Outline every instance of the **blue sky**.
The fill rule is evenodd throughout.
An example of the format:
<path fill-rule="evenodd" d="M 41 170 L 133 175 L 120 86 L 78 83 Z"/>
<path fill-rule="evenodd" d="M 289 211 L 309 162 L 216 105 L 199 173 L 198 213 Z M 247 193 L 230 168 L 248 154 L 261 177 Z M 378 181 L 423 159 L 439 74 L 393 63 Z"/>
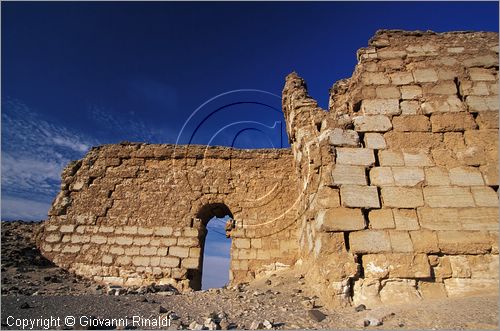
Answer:
<path fill-rule="evenodd" d="M 81 158 L 91 146 L 128 140 L 156 143 L 191 143 L 235 146 L 246 148 L 269 147 L 287 147 L 279 98 L 286 75 L 294 70 L 307 80 L 310 93 L 323 107 L 327 106 L 328 90 L 336 80 L 350 76 L 356 63 L 356 49 L 365 46 L 377 29 L 386 28 L 432 30 L 440 32 L 454 30 L 475 30 L 498 31 L 498 2 L 433 2 L 231 3 L 180 3 L 150 2 L 144 3 L 50 2 L 44 3 L 2 2 L 2 153 L 2 219 L 44 219 L 51 202 L 58 190 L 60 170 L 71 160 Z"/>

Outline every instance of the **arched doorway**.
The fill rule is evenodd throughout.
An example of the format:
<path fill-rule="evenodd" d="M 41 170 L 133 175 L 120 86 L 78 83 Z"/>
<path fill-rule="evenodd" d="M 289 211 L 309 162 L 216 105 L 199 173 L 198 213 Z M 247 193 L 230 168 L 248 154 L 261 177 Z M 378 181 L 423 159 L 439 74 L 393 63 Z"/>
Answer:
<path fill-rule="evenodd" d="M 201 239 L 201 258 L 198 279 L 194 279 L 193 286 L 194 289 L 220 288 L 229 282 L 230 255 L 231 239 L 226 237 L 225 227 L 228 220 L 234 218 L 228 207 L 222 203 L 212 203 L 203 206 L 199 211 L 197 215 L 205 229 L 203 237 Z"/>

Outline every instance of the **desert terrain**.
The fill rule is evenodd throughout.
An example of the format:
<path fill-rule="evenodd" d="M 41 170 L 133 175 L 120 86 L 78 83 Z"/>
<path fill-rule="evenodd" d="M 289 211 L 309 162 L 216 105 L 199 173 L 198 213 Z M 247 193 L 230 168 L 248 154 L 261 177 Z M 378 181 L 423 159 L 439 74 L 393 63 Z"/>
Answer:
<path fill-rule="evenodd" d="M 2 282 L 1 329 L 20 329 L 13 322 L 41 318 L 60 318 L 50 326 L 54 329 L 498 329 L 498 299 L 497 294 L 456 299 L 436 300 L 378 307 L 350 307 L 327 309 L 318 298 L 308 294 L 303 275 L 289 270 L 278 272 L 252 283 L 229 287 L 181 294 L 169 286 L 152 286 L 128 289 L 115 286 L 104 286 L 74 275 L 54 265 L 40 254 L 34 243 L 34 235 L 39 223 L 13 222 L 2 222 L 1 236 L 2 240 Z M 69 320 L 68 326 L 64 321 L 67 316 L 73 316 L 75 320 Z M 127 321 L 112 325 L 114 321 Z"/>

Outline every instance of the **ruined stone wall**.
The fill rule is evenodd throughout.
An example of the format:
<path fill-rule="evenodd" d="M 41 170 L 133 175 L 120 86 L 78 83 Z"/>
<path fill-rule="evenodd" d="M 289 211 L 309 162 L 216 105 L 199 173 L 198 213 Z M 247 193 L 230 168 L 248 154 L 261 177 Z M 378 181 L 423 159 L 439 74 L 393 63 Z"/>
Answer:
<path fill-rule="evenodd" d="M 262 272 L 293 263 L 297 254 L 294 199 L 297 193 L 291 153 L 287 150 L 237 150 L 196 146 L 151 145 L 143 144 L 103 145 L 91 150 L 84 159 L 69 165 L 63 173 L 61 191 L 54 202 L 40 239 L 40 246 L 44 255 L 59 265 L 77 273 L 107 283 L 125 285 L 141 285 L 153 282 L 174 284 L 184 289 L 190 287 L 196 289 L 200 287 L 202 261 L 206 224 L 214 216 L 221 217 L 228 215 L 236 220 L 236 227 L 229 232 L 232 239 L 230 279 L 234 282 L 249 281 Z"/>
<path fill-rule="evenodd" d="M 337 303 L 353 302 L 370 304 L 463 295 L 481 290 L 498 291 L 498 33 L 451 33 L 380 31 L 370 42 L 370 46 L 359 50 L 357 64 L 352 78 L 338 82 L 331 90 L 329 112 L 322 111 L 307 94 L 305 82 L 295 74 L 289 75 L 283 93 L 283 105 L 298 174 L 305 192 L 299 211 L 301 232 L 300 246 L 310 285 L 325 299 Z"/>
<path fill-rule="evenodd" d="M 328 111 L 322 110 L 308 94 L 304 80 L 294 73 L 287 77 L 283 93 L 283 108 L 291 150 L 239 150 L 182 146 L 126 144 L 105 146 L 92 150 L 84 159 L 69 166 L 63 174 L 62 191 L 56 199 L 40 239 L 42 252 L 59 265 L 97 280 L 128 285 L 156 282 L 173 282 L 185 287 L 198 288 L 206 223 L 213 216 L 233 215 L 237 222 L 231 233 L 231 278 L 234 283 L 250 280 L 264 272 L 292 264 L 304 271 L 308 285 L 324 301 L 332 304 L 401 302 L 498 290 L 498 34 L 478 32 L 435 33 L 394 31 L 378 32 L 358 54 L 358 63 L 351 78 L 339 81 L 332 87 Z"/>

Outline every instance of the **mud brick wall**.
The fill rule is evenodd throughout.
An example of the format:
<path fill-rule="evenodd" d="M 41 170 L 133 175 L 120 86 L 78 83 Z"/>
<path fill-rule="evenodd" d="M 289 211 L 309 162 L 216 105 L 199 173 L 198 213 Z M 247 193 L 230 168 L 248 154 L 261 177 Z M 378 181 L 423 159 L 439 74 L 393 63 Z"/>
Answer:
<path fill-rule="evenodd" d="M 448 33 L 389 31 L 379 31 L 369 42 L 370 46 L 358 50 L 358 63 L 351 78 L 337 82 L 331 89 L 329 111 L 322 110 L 308 94 L 305 82 L 295 74 L 289 75 L 283 92 L 283 107 L 296 164 L 296 170 L 306 193 L 299 210 L 300 245 L 310 284 L 325 300 L 343 304 L 347 302 L 374 304 L 390 302 L 409 302 L 415 299 L 465 295 L 483 290 L 498 290 L 498 67 L 498 33 Z"/>
<path fill-rule="evenodd" d="M 229 232 L 232 239 L 230 279 L 234 282 L 248 281 L 263 273 L 294 264 L 297 253 L 295 219 L 296 180 L 293 174 L 292 156 L 288 150 L 234 150 L 227 148 L 207 148 L 200 146 L 186 146 L 130 144 L 100 146 L 91 150 L 84 159 L 70 164 L 63 173 L 61 191 L 55 200 L 40 238 L 40 246 L 43 254 L 59 265 L 77 273 L 105 283 L 135 286 L 154 282 L 174 284 L 181 289 L 200 288 L 203 251 L 207 224 L 212 217 L 229 215 L 236 220 L 236 227 Z"/>
<path fill-rule="evenodd" d="M 381 30 L 357 53 L 358 63 L 351 78 L 336 82 L 331 89 L 328 110 L 324 110 L 308 95 L 306 82 L 294 72 L 286 78 L 282 102 L 291 150 L 234 150 L 226 148 L 133 144 L 103 146 L 92 150 L 84 159 L 69 165 L 63 173 L 63 182 L 39 241 L 43 253 L 57 264 L 81 274 L 104 282 L 132 285 L 154 282 L 174 283 L 183 288 L 199 288 L 206 224 L 214 216 L 230 215 L 237 221 L 230 233 L 232 239 L 230 275 L 233 283 L 243 282 L 291 265 L 304 270 L 309 287 L 328 304 L 339 305 L 364 303 L 368 305 L 473 294 L 479 291 L 498 291 L 498 113 L 499 109 L 498 60 L 498 33 L 456 32 L 445 33 Z"/>

